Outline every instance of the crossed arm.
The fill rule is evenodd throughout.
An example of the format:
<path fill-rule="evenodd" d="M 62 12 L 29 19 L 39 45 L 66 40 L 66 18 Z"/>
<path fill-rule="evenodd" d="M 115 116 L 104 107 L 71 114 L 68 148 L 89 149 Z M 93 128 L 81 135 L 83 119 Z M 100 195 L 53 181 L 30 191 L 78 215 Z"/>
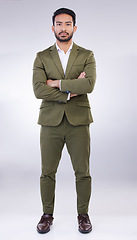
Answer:
<path fill-rule="evenodd" d="M 61 84 L 61 88 L 59 88 L 59 82 L 60 80 L 56 80 L 48 79 L 48 77 L 45 71 L 43 63 L 41 60 L 40 54 L 38 53 L 36 58 L 34 62 L 33 73 L 33 87 L 36 98 L 41 99 L 48 101 L 57 101 L 66 103 L 67 102 L 68 94 L 67 92 L 69 92 L 71 98 L 80 95 L 90 93 L 93 91 L 95 83 L 96 77 L 96 69 L 94 56 L 92 52 L 91 52 L 85 63 L 84 72 L 81 73 L 77 79 L 65 79 L 61 80 Z"/>
<path fill-rule="evenodd" d="M 51 87 L 56 88 L 60 88 L 60 81 L 62 80 L 53 80 L 49 79 L 49 81 L 48 79 L 46 84 Z M 81 73 L 78 78 L 78 79 L 83 78 L 85 78 L 86 73 L 85 72 L 81 72 Z M 70 93 L 70 98 L 77 96 L 78 96 L 78 94 L 72 93 Z"/>

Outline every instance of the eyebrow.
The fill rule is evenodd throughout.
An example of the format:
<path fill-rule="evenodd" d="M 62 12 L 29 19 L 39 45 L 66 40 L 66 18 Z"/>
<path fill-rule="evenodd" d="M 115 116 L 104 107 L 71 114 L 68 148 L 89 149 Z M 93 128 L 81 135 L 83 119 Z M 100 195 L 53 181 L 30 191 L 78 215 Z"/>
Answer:
<path fill-rule="evenodd" d="M 72 21 L 67 21 L 64 23 L 72 23 Z M 62 23 L 64 22 L 58 21 L 55 22 L 58 23 Z"/>

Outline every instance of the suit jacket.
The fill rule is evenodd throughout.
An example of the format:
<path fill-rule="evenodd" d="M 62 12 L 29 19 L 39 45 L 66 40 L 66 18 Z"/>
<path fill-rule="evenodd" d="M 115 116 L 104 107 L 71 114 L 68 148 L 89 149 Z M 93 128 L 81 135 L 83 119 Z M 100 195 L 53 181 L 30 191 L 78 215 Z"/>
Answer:
<path fill-rule="evenodd" d="M 90 124 L 93 120 L 92 116 L 89 102 L 87 94 L 92 92 L 95 84 L 96 74 L 96 69 L 94 55 L 92 51 L 83 48 L 73 43 L 73 45 L 69 58 L 67 66 L 65 76 L 63 70 L 55 44 L 47 49 L 43 51 L 38 53 L 34 62 L 33 73 L 33 86 L 35 97 L 42 100 L 39 116 L 38 124 L 48 126 L 55 126 L 59 125 L 65 112 L 68 120 L 71 124 L 75 126 L 80 125 L 85 125 Z M 61 90 L 46 85 L 46 82 L 48 79 L 57 80 L 61 79 Z M 79 96 L 73 97 L 67 102 L 68 92 L 75 93 Z M 82 71 L 85 71 L 86 75 L 84 79 L 78 79 L 78 77 Z"/>

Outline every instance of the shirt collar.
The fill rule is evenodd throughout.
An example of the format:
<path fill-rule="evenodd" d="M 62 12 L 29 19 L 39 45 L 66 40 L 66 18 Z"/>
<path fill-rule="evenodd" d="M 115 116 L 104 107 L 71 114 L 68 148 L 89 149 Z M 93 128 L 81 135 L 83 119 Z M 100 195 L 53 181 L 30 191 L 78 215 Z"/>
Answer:
<path fill-rule="evenodd" d="M 73 41 L 69 48 L 67 52 L 71 51 L 73 46 Z M 57 51 L 64 51 L 62 50 L 61 50 L 59 46 L 58 46 L 56 42 L 56 45 Z"/>

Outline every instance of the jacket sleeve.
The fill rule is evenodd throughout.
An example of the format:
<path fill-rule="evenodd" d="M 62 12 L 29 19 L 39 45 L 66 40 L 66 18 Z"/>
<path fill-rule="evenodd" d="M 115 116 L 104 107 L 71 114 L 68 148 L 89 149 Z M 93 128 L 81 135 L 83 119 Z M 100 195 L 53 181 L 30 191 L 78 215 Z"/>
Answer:
<path fill-rule="evenodd" d="M 61 91 L 64 92 L 70 92 L 76 94 L 84 94 L 91 93 L 93 91 L 96 79 L 96 65 L 94 55 L 92 51 L 90 51 L 90 53 L 85 63 L 85 66 L 83 71 L 85 71 L 86 75 L 86 77 L 85 78 L 77 79 L 68 79 L 64 80 L 64 78 L 61 82 Z"/>
<path fill-rule="evenodd" d="M 57 101 L 66 103 L 67 101 L 68 94 L 64 92 L 62 92 L 57 88 L 53 88 L 49 86 L 46 85 L 47 77 L 46 72 L 44 68 L 43 64 L 40 58 L 39 53 L 37 53 L 36 59 L 35 59 L 33 67 L 33 87 L 34 93 L 36 97 L 36 98 L 41 99 L 48 101 Z"/>

